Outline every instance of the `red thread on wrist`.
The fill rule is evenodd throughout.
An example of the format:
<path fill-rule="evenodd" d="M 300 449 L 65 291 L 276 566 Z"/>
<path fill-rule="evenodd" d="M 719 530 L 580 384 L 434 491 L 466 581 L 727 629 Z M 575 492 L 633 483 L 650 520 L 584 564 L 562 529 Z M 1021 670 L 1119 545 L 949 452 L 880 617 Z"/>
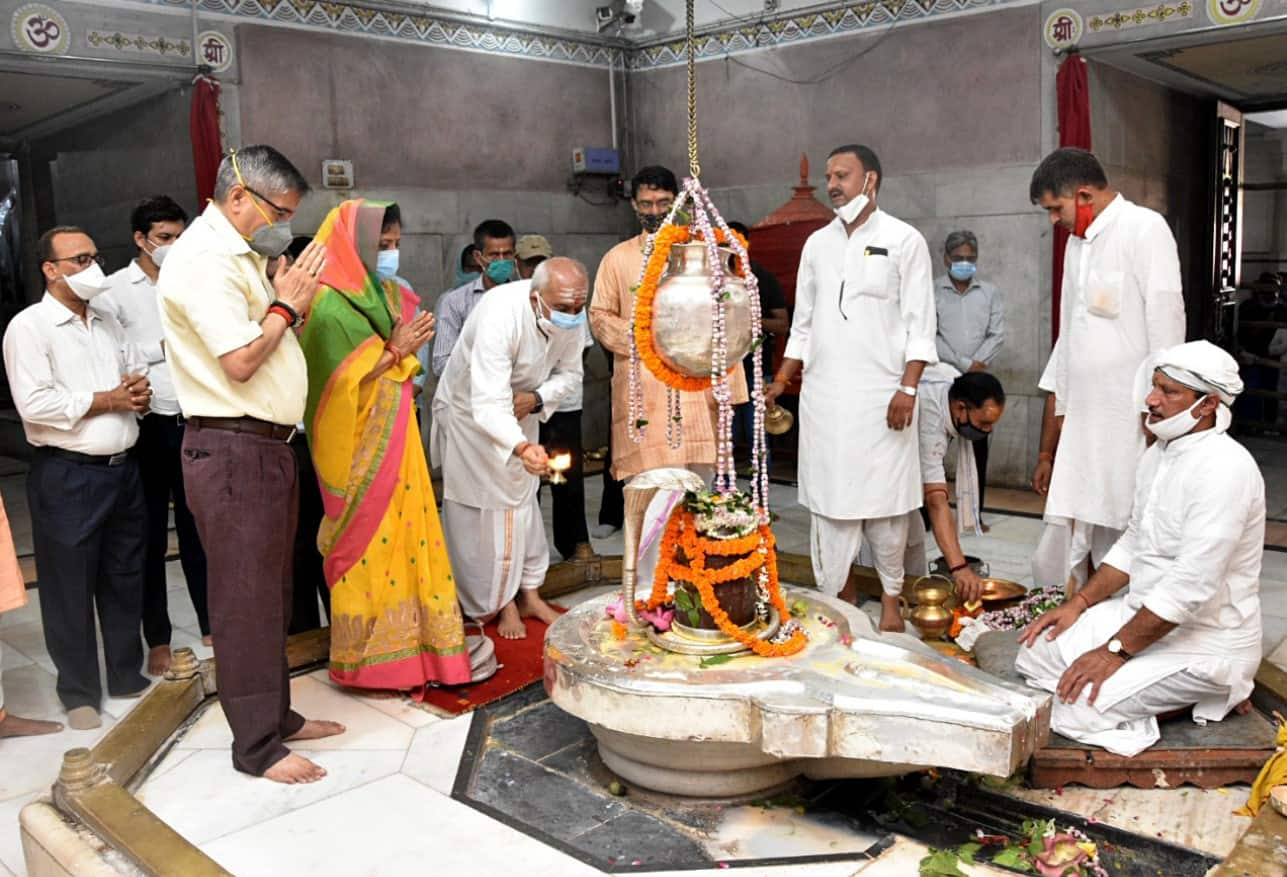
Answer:
<path fill-rule="evenodd" d="M 954 574 L 965 569 L 970 565 L 968 561 L 964 561 L 957 565 L 950 568 L 950 572 Z"/>
<path fill-rule="evenodd" d="M 406 355 L 395 345 L 391 341 L 386 343 L 385 348 L 395 355 L 395 362 L 401 361 Z"/>
<path fill-rule="evenodd" d="M 294 325 L 294 316 L 285 308 L 279 305 L 271 305 L 268 310 L 268 315 L 275 314 L 283 318 L 288 328 Z"/>

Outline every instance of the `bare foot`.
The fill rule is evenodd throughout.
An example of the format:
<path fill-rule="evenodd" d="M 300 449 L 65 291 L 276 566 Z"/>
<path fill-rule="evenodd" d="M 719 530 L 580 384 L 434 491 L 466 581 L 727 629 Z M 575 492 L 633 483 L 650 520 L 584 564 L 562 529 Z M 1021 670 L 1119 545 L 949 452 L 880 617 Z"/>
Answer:
<path fill-rule="evenodd" d="M 213 639 L 212 635 L 206 635 L 202 637 L 202 643 L 204 646 L 211 647 L 213 646 Z"/>
<path fill-rule="evenodd" d="M 1238 715 L 1248 715 L 1254 708 L 1251 700 L 1248 698 L 1240 703 L 1234 708 L 1234 712 Z"/>
<path fill-rule="evenodd" d="M 516 599 L 520 616 L 524 618 L 534 618 L 547 624 L 551 624 L 560 617 L 560 613 L 543 600 L 536 589 L 520 590 Z"/>
<path fill-rule="evenodd" d="M 905 624 L 901 612 L 901 608 L 897 597 L 882 593 L 881 602 L 881 615 L 879 626 L 880 632 L 905 632 Z"/>
<path fill-rule="evenodd" d="M 527 637 L 527 631 L 515 601 L 510 601 L 501 611 L 498 622 L 498 632 L 503 639 L 521 639 Z"/>
<path fill-rule="evenodd" d="M 306 720 L 303 726 L 294 734 L 286 738 L 286 741 L 299 741 L 319 739 L 341 734 L 346 731 L 345 726 L 337 722 L 322 720 Z"/>
<path fill-rule="evenodd" d="M 50 721 L 34 720 L 6 713 L 0 719 L 0 738 L 44 735 L 59 732 L 65 727 L 60 723 Z"/>
<path fill-rule="evenodd" d="M 858 593 L 856 580 L 851 576 L 846 581 L 842 589 L 838 595 L 839 599 L 849 604 L 856 604 Z"/>
<path fill-rule="evenodd" d="M 292 752 L 274 764 L 263 774 L 264 778 L 283 784 L 304 784 L 316 782 L 325 777 L 328 773 L 324 769 L 308 759 Z"/>
<path fill-rule="evenodd" d="M 171 650 L 169 644 L 150 648 L 148 656 L 148 674 L 154 676 L 163 676 L 167 671 L 171 663 Z"/>

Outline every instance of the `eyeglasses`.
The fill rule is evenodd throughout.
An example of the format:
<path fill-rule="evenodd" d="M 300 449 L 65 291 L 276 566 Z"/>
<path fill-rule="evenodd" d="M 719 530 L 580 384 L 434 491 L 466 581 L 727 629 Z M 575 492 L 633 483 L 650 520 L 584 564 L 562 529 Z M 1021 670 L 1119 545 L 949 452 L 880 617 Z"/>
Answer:
<path fill-rule="evenodd" d="M 101 269 L 106 267 L 105 258 L 100 254 L 92 254 L 84 253 L 73 256 L 45 260 L 52 263 L 67 261 L 73 262 L 82 269 L 86 268 L 92 263 L 97 263 Z"/>
<path fill-rule="evenodd" d="M 276 204 L 261 194 L 247 186 L 242 185 L 244 189 L 252 195 L 264 202 L 277 213 L 280 218 L 285 219 L 293 216 L 293 211 Z"/>

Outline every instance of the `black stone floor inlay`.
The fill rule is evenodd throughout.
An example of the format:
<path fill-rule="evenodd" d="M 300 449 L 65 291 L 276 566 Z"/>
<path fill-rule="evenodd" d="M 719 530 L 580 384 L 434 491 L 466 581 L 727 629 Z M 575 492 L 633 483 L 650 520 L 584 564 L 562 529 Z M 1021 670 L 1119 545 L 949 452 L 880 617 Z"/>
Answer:
<path fill-rule="evenodd" d="M 603 765 L 586 724 L 551 704 L 539 682 L 476 711 L 452 795 L 486 814 L 607 873 L 747 867 L 834 861 L 864 861 L 882 854 L 901 834 L 940 848 L 965 843 L 980 829 L 986 833 L 1017 835 L 1022 820 L 1052 818 L 1083 831 L 1105 851 L 1104 862 L 1113 877 L 1200 877 L 1218 861 L 1203 854 L 1033 804 L 980 787 L 970 776 L 947 771 L 934 783 L 921 773 L 897 779 L 797 783 L 765 806 L 788 806 L 808 813 L 812 821 L 876 840 L 865 851 L 762 859 L 717 859 L 702 841 L 714 838 L 727 815 L 725 802 L 693 802 L 627 788 L 623 797 L 615 776 Z"/>

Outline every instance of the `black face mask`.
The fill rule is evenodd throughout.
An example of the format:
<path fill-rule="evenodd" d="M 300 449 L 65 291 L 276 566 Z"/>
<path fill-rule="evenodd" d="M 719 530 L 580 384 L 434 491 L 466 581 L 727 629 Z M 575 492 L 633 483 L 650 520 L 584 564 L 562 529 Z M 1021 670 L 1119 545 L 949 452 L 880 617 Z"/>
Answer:
<path fill-rule="evenodd" d="M 991 434 L 976 426 L 970 421 L 967 413 L 965 421 L 961 423 L 954 422 L 954 426 L 962 439 L 970 441 L 978 441 L 986 438 Z"/>
<path fill-rule="evenodd" d="M 638 219 L 644 231 L 653 234 L 659 230 L 663 223 L 665 218 L 665 214 L 649 214 L 637 213 Z"/>

